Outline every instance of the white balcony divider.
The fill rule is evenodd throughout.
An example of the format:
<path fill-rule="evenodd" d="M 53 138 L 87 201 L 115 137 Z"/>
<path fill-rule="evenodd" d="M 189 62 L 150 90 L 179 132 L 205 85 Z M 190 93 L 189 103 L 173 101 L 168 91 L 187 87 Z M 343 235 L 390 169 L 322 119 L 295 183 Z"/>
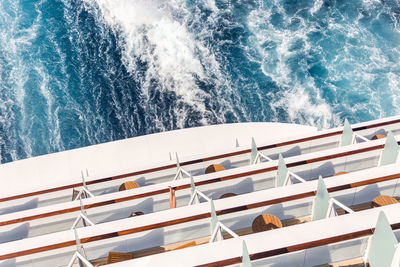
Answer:
<path fill-rule="evenodd" d="M 335 205 L 339 206 L 349 213 L 353 213 L 355 212 L 337 200 L 330 197 L 325 184 L 321 176 L 319 176 L 317 189 L 317 193 L 313 201 L 311 217 L 313 221 L 327 218 L 337 216 L 337 211 L 336 213 Z"/>
<path fill-rule="evenodd" d="M 199 190 L 197 189 L 195 189 L 194 193 L 192 195 L 190 200 L 189 201 L 188 206 L 199 203 L 200 202 L 194 203 L 196 199 L 198 202 L 200 197 L 206 200 L 207 201 L 211 201 L 211 199 Z"/>
<path fill-rule="evenodd" d="M 80 213 L 74 222 L 71 228 L 71 229 L 75 229 L 80 220 L 82 220 L 83 225 L 86 227 L 86 223 L 88 223 L 92 226 L 95 225 L 87 216 L 87 214 L 82 203 L 82 199 L 80 197 L 80 206 L 81 210 Z"/>
<path fill-rule="evenodd" d="M 381 166 L 396 163 L 397 161 L 398 152 L 399 148 L 398 144 L 392 132 L 390 130 L 387 135 L 387 136 L 384 148 L 381 153 L 378 166 Z"/>
<path fill-rule="evenodd" d="M 211 235 L 210 242 L 214 242 L 216 238 L 219 241 L 223 240 L 222 231 L 221 233 L 221 228 L 217 226 L 219 222 L 215 209 L 214 203 L 211 199 L 210 204 L 210 211 L 211 215 L 210 228 Z"/>
<path fill-rule="evenodd" d="M 76 242 L 76 250 L 71 259 L 69 262 L 68 267 L 72 267 L 72 266 L 77 259 L 80 267 L 84 267 L 83 266 L 84 263 L 86 267 L 93 267 L 93 266 L 86 258 L 86 256 L 83 247 L 80 243 L 80 240 L 77 234 L 76 229 L 74 229 L 74 233 Z"/>
<path fill-rule="evenodd" d="M 364 259 L 364 264 L 368 263 L 372 267 L 381 267 L 400 266 L 398 265 L 394 265 L 394 263 L 399 261 L 399 259 L 395 257 L 396 253 L 399 254 L 397 246 L 398 246 L 398 242 L 396 237 L 393 232 L 391 227 L 385 214 L 383 211 L 381 211 L 378 218 L 374 232 L 373 236 L 369 238 L 367 247 L 365 252 Z"/>
<path fill-rule="evenodd" d="M 68 267 L 72 267 L 76 260 L 80 261 L 79 264 L 81 267 L 83 262 L 85 265 L 85 266 L 89 267 L 93 267 L 93 265 L 84 257 L 77 251 L 76 251 L 70 261 L 68 265 Z"/>
<path fill-rule="evenodd" d="M 287 167 L 281 154 L 279 154 L 279 158 L 277 174 L 276 179 L 275 187 L 279 187 L 284 186 L 291 184 L 293 184 L 292 178 L 302 183 L 306 182 L 305 180 L 296 174 L 290 171 Z"/>
<path fill-rule="evenodd" d="M 392 262 L 391 267 L 396 267 L 400 266 L 400 244 L 399 242 L 396 246 L 396 250 L 394 254 Z"/>
<path fill-rule="evenodd" d="M 357 138 L 358 138 L 364 141 L 370 141 L 370 140 L 359 134 L 353 132 L 352 128 L 347 119 L 345 119 L 342 135 L 340 141 L 339 146 L 345 146 L 357 143 Z"/>
<path fill-rule="evenodd" d="M 189 173 L 180 166 L 179 157 L 178 159 L 178 155 L 176 152 L 176 158 L 177 172 L 174 178 L 173 177 L 173 181 L 178 180 L 176 179 L 181 179 L 185 178 L 183 176 L 184 173 L 187 177 L 190 177 L 190 173 Z"/>
<path fill-rule="evenodd" d="M 242 245 L 243 249 L 242 247 L 242 262 L 241 267 L 252 267 L 251 261 L 249 255 L 246 243 L 243 239 Z"/>
<path fill-rule="evenodd" d="M 193 177 L 191 174 L 190 179 L 191 185 L 190 183 L 191 191 L 191 199 L 194 198 L 193 200 L 195 204 L 201 203 L 200 202 L 198 194 L 195 194 L 196 190 L 196 187 L 194 183 Z M 191 205 L 190 202 L 191 204 L 190 200 L 188 205 Z"/>
<path fill-rule="evenodd" d="M 198 190 L 194 184 L 194 181 L 192 176 L 190 174 L 191 184 L 191 197 L 189 201 L 188 206 L 195 204 L 201 203 L 200 202 L 200 197 L 210 202 L 212 199 L 207 196 L 199 190 Z"/>
<path fill-rule="evenodd" d="M 82 187 L 75 198 L 74 201 L 80 199 L 82 199 L 82 193 L 84 196 L 84 198 L 87 198 L 87 196 L 94 197 L 94 196 L 89 190 L 84 187 Z"/>
<path fill-rule="evenodd" d="M 352 129 L 347 119 L 345 119 L 342 135 L 341 137 L 339 146 L 345 146 L 353 144 L 354 138 L 354 134 Z"/>
<path fill-rule="evenodd" d="M 84 225 L 85 226 L 86 226 L 86 222 L 90 224 L 91 226 L 95 225 L 85 214 L 81 213 L 80 213 L 74 222 L 71 228 L 71 229 L 75 229 L 77 224 L 78 224 L 80 220 L 82 220 Z"/>
<path fill-rule="evenodd" d="M 271 158 L 258 151 L 258 149 L 254 139 L 254 137 L 252 137 L 251 148 L 251 157 L 250 164 L 256 164 L 260 162 L 261 162 L 261 158 L 262 158 L 268 161 L 273 161 Z"/>
<path fill-rule="evenodd" d="M 352 143 L 357 142 L 357 138 L 358 138 L 366 142 L 370 141 L 372 141 L 367 138 L 357 133 L 354 133 L 354 142 Z"/>
<path fill-rule="evenodd" d="M 210 243 L 223 240 L 222 231 L 223 230 L 230 234 L 231 236 L 235 238 L 239 237 L 239 236 L 225 225 L 218 220 L 215 209 L 214 203 L 211 199 L 210 203 L 211 213 L 211 234 Z"/>
<path fill-rule="evenodd" d="M 74 201 L 78 199 L 82 199 L 82 194 L 84 195 L 84 199 L 85 198 L 89 197 L 87 196 L 94 197 L 94 194 L 91 193 L 86 184 L 84 172 L 82 171 L 81 170 L 82 185 L 83 183 L 82 187 L 76 196 L 73 200 Z M 88 177 L 89 176 L 88 171 L 86 168 L 86 177 Z"/>
<path fill-rule="evenodd" d="M 225 225 L 219 221 L 218 221 L 211 236 L 210 243 L 212 242 L 219 241 L 223 239 L 222 236 L 222 230 L 226 231 L 228 233 L 233 237 L 235 238 L 239 237 L 239 236 Z"/>
<path fill-rule="evenodd" d="M 302 183 L 303 183 L 307 182 L 302 178 L 293 172 L 292 173 L 289 169 L 288 174 L 284 183 L 285 187 L 287 185 L 293 184 L 293 179 L 294 179 Z"/>

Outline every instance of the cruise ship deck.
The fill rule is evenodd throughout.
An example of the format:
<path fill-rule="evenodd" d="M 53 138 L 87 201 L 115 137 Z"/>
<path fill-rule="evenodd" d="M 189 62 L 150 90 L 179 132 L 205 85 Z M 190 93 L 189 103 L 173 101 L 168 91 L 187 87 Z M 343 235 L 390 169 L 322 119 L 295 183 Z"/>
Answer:
<path fill-rule="evenodd" d="M 0 267 L 21 266 L 275 266 L 399 266 L 400 204 L 399 169 L 400 116 L 350 125 L 347 120 L 342 127 L 322 130 L 307 126 L 276 123 L 250 123 L 219 125 L 179 130 L 139 137 L 17 161 L 0 166 L 4 184 L 0 191 Z"/>

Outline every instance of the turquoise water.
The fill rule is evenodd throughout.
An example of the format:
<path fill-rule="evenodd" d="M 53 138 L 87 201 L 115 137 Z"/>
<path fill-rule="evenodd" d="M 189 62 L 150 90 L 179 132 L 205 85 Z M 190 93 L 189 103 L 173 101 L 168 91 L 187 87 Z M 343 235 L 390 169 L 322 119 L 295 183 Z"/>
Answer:
<path fill-rule="evenodd" d="M 221 123 L 253 121 L 275 121 L 308 124 L 324 128 L 340 125 L 346 117 L 352 123 L 400 114 L 400 36 L 399 25 L 400 3 L 396 1 L 196 1 L 170 0 L 166 1 L 138 0 L 0 0 L 0 147 L 1 163 L 33 156 L 151 133 L 187 127 Z"/>

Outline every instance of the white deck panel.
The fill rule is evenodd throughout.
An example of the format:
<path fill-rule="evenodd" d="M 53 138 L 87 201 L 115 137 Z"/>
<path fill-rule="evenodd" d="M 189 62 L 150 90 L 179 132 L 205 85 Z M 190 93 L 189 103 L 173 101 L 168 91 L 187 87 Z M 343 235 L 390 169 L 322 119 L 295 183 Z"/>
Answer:
<path fill-rule="evenodd" d="M 111 172 L 115 174 L 122 170 L 131 170 L 140 169 L 152 163 L 161 162 L 170 162 L 169 153 L 177 153 L 182 157 L 227 149 L 227 147 L 235 148 L 235 138 L 238 138 L 241 145 L 249 145 L 252 136 L 263 142 L 279 138 L 315 132 L 316 128 L 308 126 L 278 123 L 240 123 L 199 127 L 154 134 L 117 141 L 41 156 L 4 164 L 0 166 L 1 177 L 7 177 L 8 188 L 1 188 L 0 197 L 5 197 L 70 184 L 81 182 L 81 171 L 87 168 L 90 172 L 90 177 L 100 177 Z M 37 181 L 46 181 L 45 185 Z"/>
<path fill-rule="evenodd" d="M 333 159 L 322 162 L 317 162 L 310 164 L 303 164 L 299 166 L 291 168 L 292 171 L 299 172 L 298 174 L 307 180 L 307 176 L 315 178 L 319 175 L 325 176 L 329 176 L 339 171 L 353 171 L 365 168 L 375 167 L 378 161 L 380 149 L 372 151 Z M 71 201 L 72 189 L 67 190 L 57 191 L 50 194 L 40 195 L 4 202 L 0 210 L 4 214 L 18 211 L 18 205 L 25 206 L 29 208 L 41 207 L 47 205 L 63 202 Z M 285 159 L 286 164 L 289 164 L 326 156 L 331 154 L 340 153 L 346 153 L 354 150 L 361 149 L 384 144 L 386 139 L 381 139 L 357 144 L 349 146 L 330 149 L 292 157 Z M 196 181 L 203 181 L 235 174 L 272 167 L 277 165 L 277 161 L 273 161 L 254 165 L 249 165 L 245 166 L 205 175 L 200 175 L 196 177 Z M 117 189 L 122 181 L 116 180 L 105 183 L 90 185 L 89 189 L 96 194 L 98 189 L 104 187 L 105 191 L 112 183 Z M 148 187 L 152 188 L 155 185 L 149 185 L 133 190 L 136 192 L 148 192 Z M 167 182 L 162 184 L 165 189 L 169 185 L 173 185 L 173 182 Z M 125 196 L 132 193 L 118 193 Z M 400 141 L 400 135 L 395 138 Z M 7 212 L 8 206 L 11 212 Z M 255 189 L 259 186 L 254 185 Z M 274 175 L 270 176 L 272 180 Z M 21 208 L 21 210 L 27 208 Z"/>
<path fill-rule="evenodd" d="M 243 237 L 235 238 L 184 249 L 131 260 L 110 265 L 114 267 L 131 266 L 192 266 L 210 263 L 242 256 L 242 240 L 245 240 L 250 255 L 253 254 L 310 242 L 369 229 L 375 228 L 376 222 L 380 211 L 383 210 L 388 218 L 390 224 L 400 223 L 400 204 L 396 204 L 383 207 L 341 216 L 309 223 L 302 224 L 249 235 Z"/>
<path fill-rule="evenodd" d="M 130 176 L 126 178 L 109 181 L 97 184 L 90 185 L 90 188 L 94 194 L 98 195 L 117 191 L 120 184 L 128 180 L 133 180 L 137 182 L 142 186 L 165 182 L 170 180 L 175 176 L 176 168 L 170 168 L 165 170 L 148 173 L 144 175 Z M 277 158 L 278 153 L 282 153 L 286 156 L 292 156 L 337 147 L 340 135 L 336 135 L 330 137 L 304 142 L 298 144 L 283 146 L 279 146 L 275 148 L 270 148 L 262 151 L 267 153 L 272 159 Z M 10 209 L 5 208 L 0 209 L 0 213 L 8 213 L 24 209 L 44 206 L 59 203 L 70 200 L 72 193 L 72 188 L 63 190 L 50 193 L 42 194 L 31 197 L 27 197 L 14 200 L 8 202 L 7 206 L 11 205 L 14 208 Z M 234 168 L 248 164 L 249 156 L 247 153 L 234 156 L 222 158 L 214 162 L 211 161 L 198 163 L 185 166 L 185 169 L 190 171 L 195 175 L 203 174 L 205 167 L 212 163 L 220 163 L 228 169 Z M 393 130 L 395 134 L 400 134 L 400 123 L 394 123 L 389 125 L 385 125 L 384 130 L 378 126 L 375 128 L 370 128 L 357 130 L 363 134 L 369 135 L 377 133 L 386 133 L 386 129 Z M 400 116 L 389 119 L 368 122 L 369 124 L 379 122 L 392 121 Z M 332 132 L 334 129 L 317 132 L 310 135 L 320 135 L 326 133 Z M 187 161 L 200 158 L 199 156 L 194 155 L 183 158 Z M 243 148 L 226 149 L 226 152 L 242 151 Z M 163 165 L 151 163 L 147 168 Z M 91 175 L 86 181 L 98 179 Z M 354 127 L 363 127 L 366 123 L 354 125 Z M 121 174 L 121 171 L 118 172 L 114 171 L 109 175 Z M 164 164 L 171 164 L 171 161 Z M 211 153 L 207 156 L 215 155 Z M 365 164 L 370 164 L 367 160 Z M 176 163 L 172 161 L 172 166 Z M 125 171 L 124 174 L 130 171 Z M 305 133 L 303 136 L 307 136 Z"/>
<path fill-rule="evenodd" d="M 204 157 L 230 152 L 243 150 L 244 147 L 250 147 L 251 136 L 254 136 L 259 146 L 265 144 L 273 144 L 272 140 L 287 141 L 292 140 L 294 136 L 300 138 L 313 136 L 340 131 L 342 127 L 327 130 L 319 131 L 312 127 L 288 124 L 270 123 L 243 123 L 239 124 L 218 125 L 186 129 L 144 136 L 97 145 L 23 160 L 1 165 L 0 170 L 9 178 L 13 190 L 1 191 L 0 198 L 12 195 L 22 194 L 27 192 L 36 191 L 68 184 L 72 184 L 81 182 L 80 174 L 81 170 L 88 169 L 90 174 L 88 181 L 104 177 L 135 171 L 165 164 L 174 164 L 175 160 L 169 161 L 169 152 L 178 152 L 181 159 L 189 160 L 199 158 L 200 153 Z M 382 132 L 381 128 L 392 130 L 396 133 L 400 131 L 399 123 L 375 128 L 358 130 L 363 134 L 372 135 L 378 132 Z M 355 129 L 375 123 L 382 123 L 399 119 L 400 116 L 387 118 L 353 125 Z M 36 179 L 49 180 L 45 186 L 35 183 Z M 240 148 L 234 148 L 235 138 L 239 140 Z M 163 144 L 156 151 L 152 151 L 157 143 Z M 200 151 L 195 148 L 198 144 L 202 144 Z M 177 143 L 170 140 L 174 139 Z"/>
<path fill-rule="evenodd" d="M 325 178 L 324 180 L 328 188 L 339 186 L 343 184 L 354 183 L 388 175 L 399 173 L 399 165 L 389 165 L 386 166 L 353 172 L 335 177 Z M 166 183 L 149 186 L 132 190 L 128 190 L 94 197 L 81 200 L 83 205 L 90 205 L 119 198 L 138 195 L 156 191 L 167 188 L 169 186 L 175 186 L 190 185 L 190 179 L 183 179 Z M 247 204 L 256 203 L 260 200 L 255 197 L 256 195 L 264 196 L 261 200 L 275 199 L 274 192 L 276 192 L 277 196 L 284 196 L 296 193 L 300 193 L 309 190 L 306 188 L 316 188 L 317 180 L 306 183 L 277 188 L 271 188 L 257 192 L 252 193 L 243 197 L 245 201 L 239 200 L 239 203 Z M 6 221 L 53 212 L 66 209 L 75 208 L 80 206 L 79 201 L 78 200 L 43 207 L 16 212 L 8 214 L 0 215 L 0 222 Z M 210 177 L 199 177 L 194 179 L 195 182 L 207 181 Z M 229 203 L 232 203 L 231 207 L 235 207 L 232 201 L 240 196 L 237 196 L 229 199 Z M 231 171 L 235 173 L 239 171 L 235 169 Z M 251 170 L 259 165 L 253 165 Z M 213 173 L 212 176 L 214 176 L 219 173 Z M 199 186 L 200 191 L 202 186 Z"/>
<path fill-rule="evenodd" d="M 0 190 L 0 197 L 15 195 L 14 186 L 22 193 L 27 193 L 28 187 L 35 191 L 81 182 L 80 173 L 82 169 L 88 168 L 90 173 L 88 180 L 94 180 L 107 174 L 113 175 L 146 168 L 170 164 L 174 164 L 175 160 L 169 160 L 171 151 L 174 159 L 174 152 L 178 151 L 181 162 L 213 155 L 242 150 L 250 147 L 251 136 L 255 137 L 258 146 L 277 140 L 282 141 L 291 139 L 290 135 L 283 137 L 279 130 L 274 138 L 269 134 L 271 130 L 263 123 L 248 123 L 250 124 L 224 125 L 195 128 L 128 139 L 29 159 L 2 165 L 0 169 L 4 170 L 11 183 L 7 188 L 11 194 L 3 195 Z M 315 179 L 321 173 L 325 176 L 330 176 L 339 171 L 354 171 L 349 174 L 324 179 L 328 188 L 373 178 L 398 173 L 399 164 L 375 168 L 381 149 L 376 150 L 314 163 L 302 164 L 289 168 L 307 180 Z M 79 238 L 86 238 L 140 227 L 209 213 L 210 207 L 208 203 L 202 203 L 194 206 L 163 210 L 141 216 L 100 223 L 92 227 L 78 228 Z M 215 201 L 216 210 L 223 210 L 307 192 L 315 191 L 317 180 L 285 187 L 265 189 L 265 179 L 273 181 L 275 171 L 268 171 L 267 177 L 254 179 L 254 176 L 260 177 L 266 173 L 233 179 L 236 181 L 248 179 L 253 182 L 253 192 Z M 293 146 L 289 151 L 279 147 L 269 149 L 268 153 L 287 153 L 286 164 L 294 163 L 338 153 L 346 154 L 354 150 L 385 144 L 385 139 L 365 142 L 344 147 L 337 147 L 340 134 L 325 139 L 324 149 L 331 148 L 322 152 L 318 140 Z M 156 191 L 172 186 L 186 185 L 190 183 L 188 179 L 168 182 L 171 170 L 148 175 L 151 177 L 166 175 L 159 179 L 141 188 L 114 193 L 108 186 L 117 187 L 123 180 L 107 182 L 107 186 L 98 184 L 90 185 L 91 190 L 98 192 L 103 190 L 106 194 L 82 200 L 85 205 Z M 67 242 L 75 241 L 73 231 L 65 230 L 53 233 L 0 244 L 0 255 Z M 20 200 L 3 203 L 11 204 L 8 215 L 0 209 L 0 222 L 79 206 L 79 201 L 70 201 L 54 205 L 50 199 L 46 200 L 50 206 L 35 207 L 39 200 L 38 195 L 21 201 L 33 206 L 28 210 L 13 212 L 11 207 Z M 352 189 L 344 189 L 354 191 L 352 202 L 348 202 L 351 194 L 344 195 L 334 192 L 347 203 L 364 201 L 374 194 L 383 194 L 394 195 L 400 191 L 397 187 L 398 179 L 368 186 Z M 206 175 L 199 175 L 194 178 L 196 182 L 204 181 L 272 167 L 278 165 L 276 161 L 249 166 L 238 167 L 237 162 L 233 169 Z M 124 246 L 129 247 L 131 237 L 140 238 L 141 233 L 87 243 L 89 254 L 101 256 L 100 247 L 109 243 L 116 244 L 125 240 Z M 294 125 L 279 124 L 280 129 L 288 133 L 296 132 L 296 138 L 323 134 L 337 131 L 342 127 L 316 132 L 314 128 Z M 389 129 L 397 135 L 395 140 L 400 141 L 400 123 L 391 125 L 373 128 L 361 129 L 360 133 L 369 138 L 376 134 L 386 134 Z M 225 221 L 231 228 L 231 223 L 237 227 L 247 227 L 238 221 L 254 216 L 242 211 L 235 221 L 230 218 L 236 214 L 222 215 L 220 219 Z M 186 239 L 171 238 L 171 233 L 180 229 L 180 224 L 163 228 L 165 241 L 179 242 Z M 292 204 L 280 206 L 284 219 L 296 214 L 293 209 L 297 204 L 292 199 Z M 202 235 L 210 219 L 198 219 L 202 225 L 186 223 L 183 228 L 202 227 Z M 197 187 L 204 192 L 212 192 L 217 188 L 213 183 Z M 224 184 L 233 189 L 237 186 L 232 180 L 218 182 L 219 188 Z M 304 201 L 298 206 L 299 214 L 306 214 L 309 204 L 304 205 Z M 47 253 L 48 257 L 55 259 L 55 252 L 39 252 L 37 256 L 41 258 Z M 28 266 L 31 258 L 33 266 L 39 263 L 34 261 L 36 254 L 21 257 L 27 259 Z M 305 238 L 301 232 L 290 237 L 297 242 Z M 359 224 L 351 226 L 343 225 L 344 231 L 363 226 Z M 71 246 L 58 251 L 64 251 L 62 257 L 74 250 Z M 273 233 L 281 231 L 290 232 L 291 226 L 268 232 Z M 352 126 L 360 128 L 373 122 L 367 122 Z M 50 181 L 45 187 L 36 181 Z M 10 226 L 0 227 L 0 238 L 3 233 L 1 229 L 10 229 Z M 235 148 L 235 138 L 239 140 L 240 148 Z M 380 120 L 382 122 L 393 120 L 397 116 Z M 135 260 L 138 261 L 163 255 L 157 255 Z M 251 240 L 255 233 L 242 238 Z M 286 239 L 286 234 L 282 234 L 283 242 L 290 242 Z M 185 189 L 177 192 L 177 196 L 183 192 L 190 191 Z M 48 217 L 48 225 L 52 224 L 52 217 Z M 40 224 L 32 223 L 31 227 L 37 228 Z M 350 215 L 345 215 L 329 220 L 334 220 Z M 199 246 L 185 251 L 190 251 L 204 246 Z M 13 262 L 10 260 L 5 262 L 5 266 Z M 153 197 L 147 197 L 140 200 L 149 200 Z M 51 194 L 57 199 L 57 192 Z M 317 230 L 328 226 L 321 227 L 317 224 Z M 177 236 L 186 238 L 187 234 Z M 244 159 L 250 155 L 241 155 Z M 16 179 L 12 175 L 21 175 Z M 370 213 L 370 219 L 376 214 Z M 229 244 L 224 250 L 230 250 Z M 250 253 L 258 253 L 252 251 L 248 245 Z M 296 127 L 302 129 L 300 134 Z M 249 143 L 242 142 L 241 137 Z M 302 230 L 311 231 L 308 227 Z M 268 132 L 268 140 L 264 140 Z M 77 166 L 84 163 L 85 167 Z M 64 214 L 64 220 L 69 214 Z M 229 165 L 229 158 L 225 158 Z M 202 264 L 199 260 L 195 264 Z M 112 209 L 106 212 L 113 213 Z M 77 212 L 70 213 L 76 216 Z M 313 222 L 305 225 L 319 223 Z M 46 157 L 50 160 L 46 163 Z M 108 208 L 104 206 L 100 210 Z M 241 244 L 239 250 L 241 255 Z"/>
<path fill-rule="evenodd" d="M 116 199 L 128 196 L 140 195 L 165 189 L 169 186 L 178 186 L 191 184 L 188 179 L 173 181 L 167 183 L 157 184 L 131 190 L 108 194 L 82 200 L 84 205 L 89 205 L 106 201 L 110 201 Z M 379 177 L 390 174 L 397 173 L 398 168 L 393 166 L 387 166 L 379 168 L 373 168 L 368 170 L 350 173 L 339 177 L 335 179 L 326 178 L 328 188 L 331 181 L 336 181 L 337 185 L 366 180 L 374 176 Z M 14 220 L 21 218 L 53 212 L 70 208 L 79 207 L 79 201 L 71 201 L 64 203 L 32 209 L 1 215 L 0 216 L 0 222 Z M 232 175 L 246 171 L 256 170 L 272 164 L 273 163 L 264 163 L 245 167 L 228 170 L 225 172 Z M 222 173 L 217 172 L 207 175 L 200 176 L 195 178 L 196 183 L 217 177 Z M 68 218 L 73 218 L 77 216 L 77 212 L 73 212 L 69 214 L 58 215 L 60 221 L 64 221 Z M 213 183 L 197 187 L 201 190 L 206 193 L 215 186 Z M 254 203 L 261 202 L 251 194 L 245 194 L 252 200 L 244 203 Z M 113 205 L 107 214 L 112 214 L 114 209 L 125 206 L 125 203 L 121 205 Z M 270 195 L 274 190 L 269 188 L 267 195 L 273 197 L 265 198 L 264 196 L 264 200 L 274 199 L 274 194 Z M 233 180 L 218 182 L 219 187 L 225 187 L 222 185 L 232 183 Z M 189 197 L 189 189 L 177 191 L 180 195 L 185 194 Z M 276 192 L 285 192 L 293 187 L 286 187 L 283 189 L 275 189 Z M 39 220 L 48 223 L 53 221 L 50 217 Z M 168 203 L 168 193 L 164 193 L 164 201 Z M 59 229 L 62 230 L 69 225 L 67 221 L 66 226 L 63 226 Z M 137 202 L 143 201 L 147 198 L 137 199 Z M 88 209 L 88 214 L 92 214 L 92 209 Z M 36 223 L 31 223 L 31 227 L 35 226 L 37 229 Z M 301 155 L 299 161 L 303 160 L 304 155 Z M 107 210 L 107 206 L 99 209 L 102 210 Z M 382 142 L 383 140 L 372 141 L 375 142 Z M 132 204 L 132 210 L 136 207 Z M 14 229 L 11 225 L 8 229 Z M 49 227 L 46 231 L 52 231 Z M 314 178 L 318 178 L 317 174 Z M 0 230 L 5 227 L 0 227 Z M 241 178 L 242 180 L 247 178 Z M 230 199 L 236 199 L 236 197 Z M 181 203 L 179 205 L 185 205 Z"/>
<path fill-rule="evenodd" d="M 91 237 L 104 234 L 112 233 L 154 224 L 182 219 L 202 214 L 206 214 L 210 212 L 210 204 L 206 202 L 200 204 L 173 209 L 147 214 L 141 216 L 104 223 L 89 227 L 81 228 L 77 230 L 80 238 Z M 216 210 L 224 210 L 236 207 L 258 203 L 269 200 L 277 199 L 303 193 L 315 191 L 317 187 L 317 181 L 309 181 L 308 183 L 296 184 L 284 187 L 265 190 L 214 201 Z M 64 231 L 59 233 L 44 235 L 6 243 L 0 244 L 0 250 L 3 254 L 7 254 L 22 250 L 24 250 L 75 240 L 72 231 Z M 331 188 L 352 182 L 353 183 L 365 180 L 363 173 L 366 174 L 366 170 L 361 172 L 344 175 L 336 177 L 326 178 L 325 181 L 327 188 Z M 398 165 L 391 165 L 374 169 L 368 171 L 369 178 L 380 177 L 383 175 L 391 175 L 394 171 L 398 171 Z M 59 235 L 67 239 L 63 239 L 57 236 Z M 53 235 L 56 238 L 48 238 Z"/>

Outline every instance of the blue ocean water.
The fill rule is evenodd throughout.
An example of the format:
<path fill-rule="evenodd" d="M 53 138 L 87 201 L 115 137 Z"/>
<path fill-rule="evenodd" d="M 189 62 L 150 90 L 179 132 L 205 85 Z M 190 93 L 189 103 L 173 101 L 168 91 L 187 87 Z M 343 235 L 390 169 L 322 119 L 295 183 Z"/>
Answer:
<path fill-rule="evenodd" d="M 400 4 L 398 0 L 301 0 L 235 0 L 4 0 L 0 0 L 0 154 L 2 163 L 38 155 L 151 133 L 187 127 L 221 123 L 255 121 L 278 121 L 315 125 L 321 128 L 340 125 L 346 117 L 352 123 L 400 114 Z"/>

